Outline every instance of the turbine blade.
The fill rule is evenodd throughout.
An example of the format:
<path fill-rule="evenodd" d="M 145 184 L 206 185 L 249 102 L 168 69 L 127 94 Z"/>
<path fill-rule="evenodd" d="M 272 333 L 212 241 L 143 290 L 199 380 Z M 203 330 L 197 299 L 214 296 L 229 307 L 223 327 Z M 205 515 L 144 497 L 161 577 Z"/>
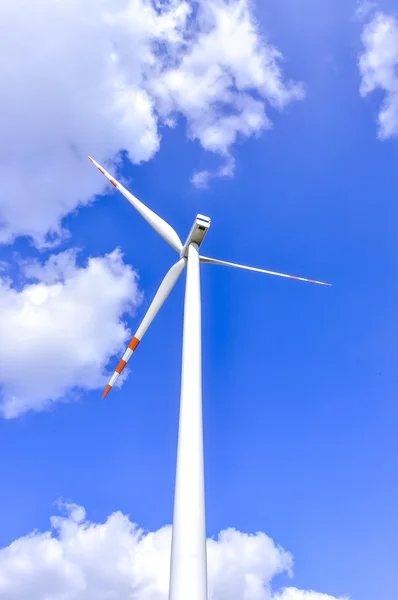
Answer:
<path fill-rule="evenodd" d="M 200 261 L 205 263 L 222 265 L 229 266 L 252 271 L 273 275 L 281 277 L 294 279 L 307 282 L 314 283 L 327 286 L 332 286 L 332 284 L 328 283 L 305 278 L 292 275 L 275 272 L 268 270 L 256 268 L 239 264 L 223 261 L 217 259 L 201 256 L 200 257 Z"/>
<path fill-rule="evenodd" d="M 182 259 L 170 268 L 163 280 L 156 294 L 141 323 L 119 363 L 106 388 L 103 394 L 103 398 L 105 398 L 113 386 L 115 382 L 123 370 L 131 356 L 137 347 L 145 333 L 161 307 L 164 303 L 184 269 L 186 263 L 186 259 Z"/>
<path fill-rule="evenodd" d="M 145 205 L 139 200 L 114 178 L 93 159 L 89 155 L 89 159 L 98 169 L 125 197 L 153 228 L 164 239 L 180 254 L 183 245 L 176 231 L 165 221 Z"/>

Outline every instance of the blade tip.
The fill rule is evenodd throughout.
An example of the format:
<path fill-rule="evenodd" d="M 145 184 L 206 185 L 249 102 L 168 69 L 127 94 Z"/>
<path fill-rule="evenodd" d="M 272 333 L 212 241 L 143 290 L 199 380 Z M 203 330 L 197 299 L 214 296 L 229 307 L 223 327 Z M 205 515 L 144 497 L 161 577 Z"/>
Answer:
<path fill-rule="evenodd" d="M 108 384 L 103 393 L 102 398 L 102 399 L 106 399 L 105 398 L 108 394 L 112 388 L 109 384 Z"/>

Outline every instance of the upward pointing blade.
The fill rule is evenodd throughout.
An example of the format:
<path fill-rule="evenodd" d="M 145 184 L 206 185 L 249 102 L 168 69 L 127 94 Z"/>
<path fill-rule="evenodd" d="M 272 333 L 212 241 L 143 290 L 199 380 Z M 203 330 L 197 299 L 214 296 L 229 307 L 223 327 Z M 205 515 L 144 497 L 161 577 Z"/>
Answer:
<path fill-rule="evenodd" d="M 155 230 L 162 237 L 180 254 L 183 245 L 176 231 L 165 221 L 140 201 L 122 185 L 118 182 L 92 158 L 89 155 L 89 159 L 99 170 L 127 199 Z"/>
<path fill-rule="evenodd" d="M 268 270 L 256 268 L 252 267 L 229 262 L 223 261 L 217 259 L 201 256 L 200 257 L 200 261 L 206 263 L 215 264 L 234 267 L 252 271 L 259 272 L 272 275 L 304 281 L 327 286 L 331 286 L 332 284 L 314 280 L 300 277 L 292 275 L 275 272 Z"/>
<path fill-rule="evenodd" d="M 115 382 L 121 373 L 150 325 L 170 293 L 181 274 L 186 264 L 186 259 L 181 259 L 169 269 L 160 286 L 152 302 L 139 327 L 118 365 L 107 386 L 103 394 L 103 398 L 105 398 L 113 386 Z"/>

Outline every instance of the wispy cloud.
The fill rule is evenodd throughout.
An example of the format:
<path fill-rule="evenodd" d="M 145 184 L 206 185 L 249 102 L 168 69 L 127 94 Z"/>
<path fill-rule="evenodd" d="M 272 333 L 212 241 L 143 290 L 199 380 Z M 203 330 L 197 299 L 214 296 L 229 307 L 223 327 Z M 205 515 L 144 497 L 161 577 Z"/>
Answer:
<path fill-rule="evenodd" d="M 191 181 L 195 187 L 199 188 L 200 189 L 205 189 L 208 187 L 208 183 L 211 176 L 211 172 L 208 170 L 202 170 L 194 173 L 191 179 Z"/>
<path fill-rule="evenodd" d="M 357 7 L 355 11 L 355 19 L 359 21 L 363 21 L 369 17 L 377 8 L 378 6 L 377 2 L 375 2 L 368 0 L 364 0 L 366 1 L 358 2 Z"/>
<path fill-rule="evenodd" d="M 203 170 L 195 172 L 191 179 L 194 186 L 200 189 L 206 189 L 208 186 L 211 179 L 221 177 L 233 177 L 235 170 L 235 161 L 231 155 L 226 157 L 225 161 L 219 168 L 212 171 L 208 170 Z"/>

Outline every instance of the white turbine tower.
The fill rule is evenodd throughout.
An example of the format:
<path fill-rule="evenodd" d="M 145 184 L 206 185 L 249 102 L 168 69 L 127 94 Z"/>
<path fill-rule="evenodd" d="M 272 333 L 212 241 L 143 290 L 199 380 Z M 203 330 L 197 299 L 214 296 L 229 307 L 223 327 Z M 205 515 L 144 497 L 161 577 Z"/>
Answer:
<path fill-rule="evenodd" d="M 200 262 L 229 266 L 325 285 L 331 284 L 200 256 L 199 249 L 210 226 L 210 218 L 198 214 L 184 245 L 172 227 L 141 202 L 117 181 L 94 160 L 90 157 L 91 161 L 126 198 L 147 221 L 179 254 L 179 259 L 166 274 L 148 310 L 109 382 L 102 397 L 107 395 L 159 310 L 187 264 L 187 273 L 184 312 L 182 371 L 175 492 L 172 538 L 169 600 L 207 600 L 207 576 L 203 445 L 202 421 L 201 330 Z"/>

